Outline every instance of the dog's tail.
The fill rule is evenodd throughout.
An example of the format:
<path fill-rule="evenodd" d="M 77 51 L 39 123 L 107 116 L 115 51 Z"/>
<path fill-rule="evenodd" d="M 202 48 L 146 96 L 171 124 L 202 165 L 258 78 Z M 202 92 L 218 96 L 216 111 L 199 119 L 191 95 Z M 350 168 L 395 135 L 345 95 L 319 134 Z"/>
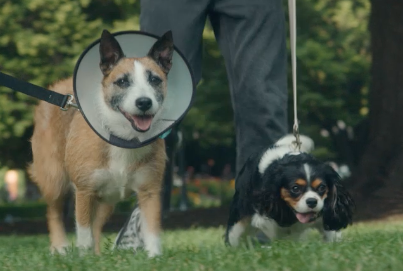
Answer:
<path fill-rule="evenodd" d="M 300 135 L 301 147 L 301 152 L 303 152 L 310 153 L 314 148 L 314 141 L 310 138 L 306 136 L 302 135 Z M 292 149 L 294 148 L 294 141 L 296 140 L 294 135 L 292 134 L 288 134 L 280 139 L 274 144 L 277 146 L 289 146 L 291 150 Z"/>

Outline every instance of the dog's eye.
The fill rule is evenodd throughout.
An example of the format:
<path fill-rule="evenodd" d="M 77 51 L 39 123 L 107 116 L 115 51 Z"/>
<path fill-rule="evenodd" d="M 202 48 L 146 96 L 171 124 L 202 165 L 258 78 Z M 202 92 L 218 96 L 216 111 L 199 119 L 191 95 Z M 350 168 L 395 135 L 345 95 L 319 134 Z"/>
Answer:
<path fill-rule="evenodd" d="M 318 189 L 317 187 L 318 192 L 322 193 L 323 192 L 326 190 L 326 186 L 324 184 L 320 184 L 322 185 L 319 185 Z"/>
<path fill-rule="evenodd" d="M 291 188 L 291 192 L 296 194 L 300 192 L 300 187 L 296 185 Z"/>
<path fill-rule="evenodd" d="M 160 84 L 162 81 L 159 77 L 155 76 L 150 74 L 149 78 L 149 82 L 153 85 L 157 85 L 156 86 Z"/>
<path fill-rule="evenodd" d="M 126 88 L 130 86 L 130 84 L 129 80 L 126 76 L 122 78 L 121 78 L 114 82 L 114 84 L 115 84 L 121 88 Z"/>

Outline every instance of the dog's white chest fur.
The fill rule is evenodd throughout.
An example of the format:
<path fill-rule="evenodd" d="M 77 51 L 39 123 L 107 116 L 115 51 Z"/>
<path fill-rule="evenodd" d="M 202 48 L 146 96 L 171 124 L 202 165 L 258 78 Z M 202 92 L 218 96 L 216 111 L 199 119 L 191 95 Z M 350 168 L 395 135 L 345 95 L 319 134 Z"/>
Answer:
<path fill-rule="evenodd" d="M 99 169 L 95 170 L 93 177 L 96 184 L 96 192 L 98 197 L 103 201 L 111 203 L 116 203 L 125 198 L 126 193 L 131 190 L 135 190 L 145 179 L 144 172 L 140 169 L 133 171 L 133 165 L 140 161 L 150 152 L 151 148 L 149 145 L 138 149 L 126 149 L 110 146 L 109 153 L 109 162 L 107 168 Z"/>

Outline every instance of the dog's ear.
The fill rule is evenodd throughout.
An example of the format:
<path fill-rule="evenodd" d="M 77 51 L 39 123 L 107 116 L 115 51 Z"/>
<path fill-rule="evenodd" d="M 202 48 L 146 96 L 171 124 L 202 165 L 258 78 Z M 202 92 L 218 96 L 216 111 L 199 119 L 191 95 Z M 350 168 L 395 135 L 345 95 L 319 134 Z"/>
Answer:
<path fill-rule="evenodd" d="M 100 42 L 99 50 L 100 54 L 100 68 L 102 72 L 105 76 L 109 74 L 113 67 L 117 64 L 120 59 L 124 57 L 124 54 L 119 44 L 112 34 L 106 30 L 103 30 Z"/>
<path fill-rule="evenodd" d="M 327 199 L 326 197 L 323 212 L 323 225 L 325 230 L 330 231 L 337 231 L 341 229 L 345 228 L 352 223 L 352 219 L 353 211 L 355 205 L 352 198 L 346 189 L 341 182 L 341 178 L 330 165 L 325 165 L 325 180 L 329 189 Z"/>
<path fill-rule="evenodd" d="M 287 204 L 281 197 L 281 189 L 285 175 L 286 166 L 282 164 L 275 160 L 268 169 L 263 176 L 263 186 L 262 193 L 260 197 L 259 201 L 262 202 L 259 207 L 261 211 L 267 213 L 268 216 L 276 221 L 278 225 L 283 226 L 289 226 L 293 224 L 296 220 L 295 216 L 291 208 Z"/>
<path fill-rule="evenodd" d="M 262 154 L 260 151 L 249 156 L 246 161 L 238 172 L 235 178 L 235 193 L 232 204 L 238 211 L 240 217 L 251 215 L 255 213 L 254 202 L 255 204 L 256 193 L 259 193 L 259 189 L 261 186 L 261 176 L 258 169 L 258 164 L 261 158 Z"/>
<path fill-rule="evenodd" d="M 148 54 L 148 56 L 152 59 L 158 64 L 165 74 L 168 74 L 172 66 L 172 58 L 174 49 L 172 32 L 168 31 L 160 38 L 156 41 L 150 50 Z"/>
<path fill-rule="evenodd" d="M 256 186 L 259 181 L 260 183 L 260 176 L 258 171 L 257 164 L 259 160 L 259 154 L 254 154 L 249 157 L 238 173 L 235 179 L 235 187 L 237 198 L 237 207 L 241 215 L 249 215 L 253 213 L 253 209 L 252 204 L 253 203 L 252 196 Z"/>

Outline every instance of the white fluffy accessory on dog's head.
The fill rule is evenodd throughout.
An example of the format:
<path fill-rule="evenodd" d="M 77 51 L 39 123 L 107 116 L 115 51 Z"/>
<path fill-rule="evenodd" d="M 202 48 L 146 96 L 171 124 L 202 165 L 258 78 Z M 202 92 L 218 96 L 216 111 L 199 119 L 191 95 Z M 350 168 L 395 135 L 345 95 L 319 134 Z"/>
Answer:
<path fill-rule="evenodd" d="M 74 90 L 75 100 L 82 114 L 89 125 L 102 139 L 113 145 L 123 148 L 138 148 L 146 145 L 161 137 L 165 136 L 173 126 L 183 118 L 190 108 L 194 96 L 195 88 L 195 82 L 189 65 L 186 60 L 175 46 L 172 59 L 172 68 L 170 69 L 168 78 L 167 95 L 163 103 L 161 111 L 154 117 L 152 124 L 149 130 L 129 140 L 121 138 L 106 128 L 96 109 L 96 98 L 101 90 L 101 84 L 103 76 L 101 69 L 99 68 L 100 62 L 99 48 L 101 39 L 98 39 L 85 50 L 80 57 L 76 65 L 74 73 Z M 149 53 L 150 49 L 159 38 L 150 34 L 138 31 L 125 31 L 112 34 L 121 47 L 126 57 L 144 57 Z M 129 121 L 126 125 L 130 126 Z"/>

